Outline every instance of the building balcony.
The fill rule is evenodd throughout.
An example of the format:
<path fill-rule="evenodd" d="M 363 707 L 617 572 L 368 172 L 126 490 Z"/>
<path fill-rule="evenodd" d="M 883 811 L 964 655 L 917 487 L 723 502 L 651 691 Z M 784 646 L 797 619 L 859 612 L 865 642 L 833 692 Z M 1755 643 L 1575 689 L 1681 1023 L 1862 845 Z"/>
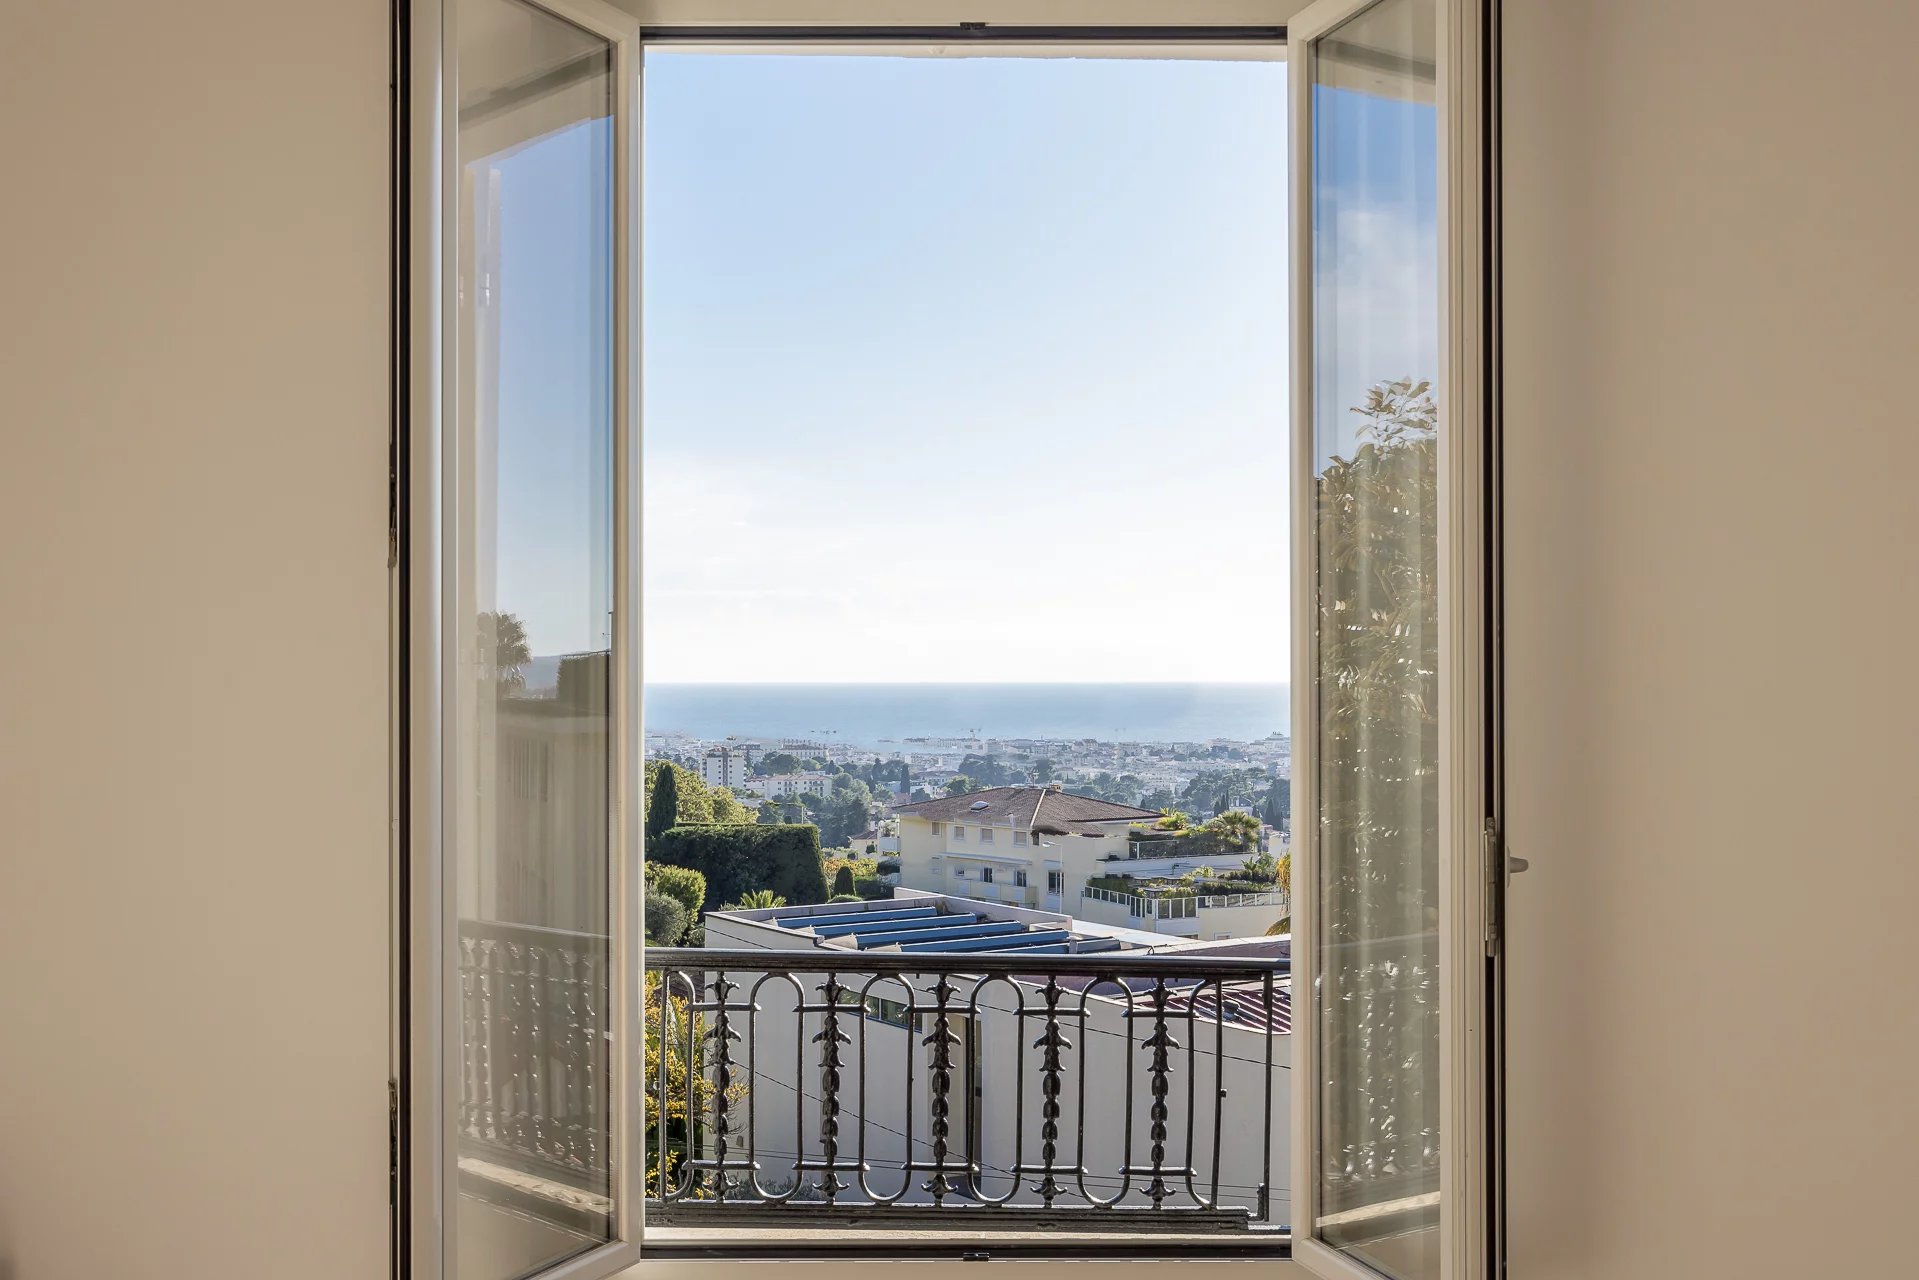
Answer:
<path fill-rule="evenodd" d="M 708 948 L 648 949 L 643 966 L 646 1040 L 632 1102 L 644 1112 L 645 1215 L 648 1240 L 722 1252 L 785 1248 L 797 1239 L 1004 1241 L 1133 1237 L 1180 1249 L 1284 1250 L 1289 1226 L 1290 948 L 1283 938 L 1198 945 L 1031 912 L 982 912 L 957 899 L 928 895 L 907 900 L 708 914 Z M 463 921 L 460 931 L 463 1043 L 458 1129 L 460 1190 L 509 1214 L 594 1239 L 615 1208 L 605 1136 L 610 1126 L 606 939 L 592 934 Z M 1434 1066 L 1415 1055 L 1354 1081 L 1327 1176 L 1343 1207 L 1430 1196 L 1437 1185 L 1437 1148 L 1429 1131 L 1403 1122 Z M 1369 954 L 1339 975 L 1340 998 L 1366 1005 L 1389 1027 L 1401 1010 L 1430 1004 L 1430 956 Z"/>
<path fill-rule="evenodd" d="M 938 906 L 801 907 L 801 920 L 741 920 L 735 932 L 764 925 L 797 949 L 648 949 L 643 979 L 647 1040 L 639 1087 L 644 1115 L 648 1238 L 697 1243 L 816 1232 L 971 1238 L 1063 1233 L 1237 1240 L 1254 1249 L 1286 1245 L 1290 961 L 1283 955 L 1157 955 L 1117 930 L 1083 936 L 1054 922 L 988 920 L 944 898 Z M 589 1238 L 613 1209 L 608 1154 L 607 1041 L 597 1033 L 606 994 L 606 940 L 593 935 L 464 921 L 461 928 L 463 1050 L 460 1125 L 462 1193 Z M 726 912 L 708 916 L 709 937 L 727 935 Z"/>
<path fill-rule="evenodd" d="M 1288 894 L 1278 891 L 1217 894 L 1135 893 L 1089 886 L 1081 891 L 1077 912 L 1082 919 L 1104 923 L 1126 925 L 1172 936 L 1205 938 L 1263 935 L 1271 925 L 1291 914 Z"/>
<path fill-rule="evenodd" d="M 647 1066 L 647 1225 L 691 1236 L 745 1229 L 787 1228 L 951 1234 L 1056 1232 L 1220 1237 L 1281 1244 L 1286 1240 L 1288 961 L 1282 956 L 1157 955 L 1100 938 L 1098 951 L 985 922 L 947 927 L 929 916 L 917 931 L 928 941 L 788 951 L 687 949 L 649 951 L 646 996 L 659 1039 Z M 892 919 L 872 922 L 874 941 L 910 931 Z"/>

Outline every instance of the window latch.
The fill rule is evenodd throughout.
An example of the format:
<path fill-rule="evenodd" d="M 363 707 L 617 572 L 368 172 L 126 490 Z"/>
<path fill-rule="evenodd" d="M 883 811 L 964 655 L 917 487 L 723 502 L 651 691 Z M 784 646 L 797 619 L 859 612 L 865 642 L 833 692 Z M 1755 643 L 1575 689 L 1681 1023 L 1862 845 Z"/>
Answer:
<path fill-rule="evenodd" d="M 1502 943 L 1506 892 L 1512 875 L 1522 873 L 1529 868 L 1529 860 L 1510 854 L 1496 819 L 1488 817 L 1483 827 L 1483 857 L 1485 873 L 1484 918 L 1483 938 L 1486 956 L 1491 957 L 1499 956 Z"/>

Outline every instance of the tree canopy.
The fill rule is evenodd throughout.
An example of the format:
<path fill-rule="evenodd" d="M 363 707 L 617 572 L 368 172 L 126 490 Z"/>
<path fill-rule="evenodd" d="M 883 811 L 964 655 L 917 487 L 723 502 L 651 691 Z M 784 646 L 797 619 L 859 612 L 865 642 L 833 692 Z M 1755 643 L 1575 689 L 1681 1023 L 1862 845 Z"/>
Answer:
<path fill-rule="evenodd" d="M 648 830 L 651 834 L 651 803 L 660 778 L 671 769 L 676 800 L 674 817 L 675 823 L 752 822 L 753 816 L 729 789 L 708 786 L 697 772 L 662 758 L 647 761 L 645 773 L 644 800 L 649 817 Z"/>

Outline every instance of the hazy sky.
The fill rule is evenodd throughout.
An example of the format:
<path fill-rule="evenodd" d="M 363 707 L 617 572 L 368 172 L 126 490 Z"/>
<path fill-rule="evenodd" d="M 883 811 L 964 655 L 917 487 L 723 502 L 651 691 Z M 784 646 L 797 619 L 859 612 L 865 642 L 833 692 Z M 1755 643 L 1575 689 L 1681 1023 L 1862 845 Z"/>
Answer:
<path fill-rule="evenodd" d="M 1286 679 L 1286 246 L 1283 64 L 1075 60 L 650 56 L 646 73 L 645 302 L 648 680 L 1282 680 Z"/>
<path fill-rule="evenodd" d="M 1284 63 L 1058 59 L 651 55 L 645 75 L 644 350 L 646 679 L 672 681 L 1283 681 L 1288 678 L 1287 249 Z M 540 140 L 502 160 L 500 606 L 520 613 L 540 654 L 599 646 L 604 636 L 603 565 L 587 569 L 596 518 L 590 438 L 562 423 L 588 418 L 605 346 L 593 243 L 580 221 L 604 175 L 602 121 Z M 1430 327 L 1408 302 L 1430 286 L 1431 201 L 1407 210 L 1392 197 L 1431 156 L 1431 111 L 1340 96 L 1350 109 L 1329 113 L 1327 233 L 1317 270 L 1346 280 L 1328 373 L 1349 404 L 1373 378 L 1431 374 Z"/>

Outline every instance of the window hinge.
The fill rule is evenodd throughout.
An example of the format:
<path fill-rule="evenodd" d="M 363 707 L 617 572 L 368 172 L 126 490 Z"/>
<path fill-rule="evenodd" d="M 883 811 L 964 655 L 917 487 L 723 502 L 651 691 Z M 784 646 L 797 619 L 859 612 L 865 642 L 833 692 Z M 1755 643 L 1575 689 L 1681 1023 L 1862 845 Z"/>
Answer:
<path fill-rule="evenodd" d="M 398 442 L 397 431 L 392 431 L 389 437 L 388 514 L 387 567 L 391 569 L 398 567 L 398 525 L 400 509 L 398 467 Z"/>
<path fill-rule="evenodd" d="M 389 1077 L 388 1084 L 389 1116 L 389 1177 L 390 1205 L 397 1207 L 400 1168 L 399 1141 L 399 1091 L 396 1077 Z"/>
<path fill-rule="evenodd" d="M 1496 957 L 1500 952 L 1504 891 L 1504 856 L 1503 839 L 1496 820 L 1490 817 L 1485 820 L 1483 831 L 1484 901 L 1483 920 L 1483 941 L 1486 957 Z"/>

